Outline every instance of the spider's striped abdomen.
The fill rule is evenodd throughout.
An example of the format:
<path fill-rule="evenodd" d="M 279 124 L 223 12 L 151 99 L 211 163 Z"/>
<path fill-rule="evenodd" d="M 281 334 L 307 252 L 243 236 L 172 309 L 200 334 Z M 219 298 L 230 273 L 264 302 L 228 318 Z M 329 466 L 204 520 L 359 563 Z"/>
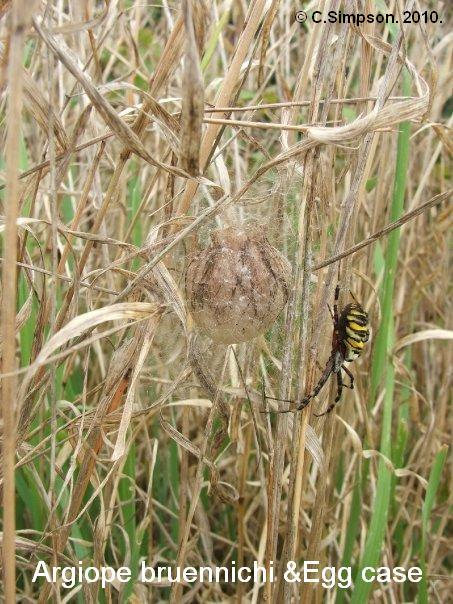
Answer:
<path fill-rule="evenodd" d="M 368 315 L 359 303 L 351 303 L 344 308 L 341 314 L 339 322 L 339 338 L 344 346 L 345 361 L 351 362 L 359 356 L 369 338 L 369 328 Z"/>

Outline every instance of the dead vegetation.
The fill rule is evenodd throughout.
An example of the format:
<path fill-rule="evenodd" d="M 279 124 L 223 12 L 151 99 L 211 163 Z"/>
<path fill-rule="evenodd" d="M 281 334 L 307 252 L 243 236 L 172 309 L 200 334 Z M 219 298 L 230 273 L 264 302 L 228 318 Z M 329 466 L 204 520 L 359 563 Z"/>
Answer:
<path fill-rule="evenodd" d="M 13 601 L 14 586 L 22 601 L 48 602 L 53 586 L 30 582 L 38 559 L 54 565 L 130 566 L 134 580 L 100 591 L 98 584 L 53 587 L 54 601 L 222 602 L 235 595 L 237 601 L 312 602 L 443 602 L 447 601 L 449 490 L 446 454 L 451 438 L 449 419 L 450 328 L 448 231 L 451 226 L 451 96 L 452 48 L 447 3 L 388 3 L 388 12 L 401 16 L 403 10 L 437 10 L 444 22 L 404 25 L 299 24 L 294 20 L 295 4 L 286 0 L 212 0 L 173 2 L 87 2 L 36 3 L 34 12 L 23 2 L 0 2 L 2 229 L 2 405 L 3 579 L 5 601 Z M 215 229 L 258 225 L 293 265 L 288 305 L 267 334 L 236 345 L 215 344 L 195 328 L 184 299 L 184 270 Z M 352 368 L 357 382 L 331 415 L 317 419 L 312 412 L 326 409 L 334 390 L 327 387 L 303 413 L 263 414 L 262 409 L 285 409 L 311 391 L 330 352 L 332 327 L 330 311 L 340 259 L 341 305 L 354 293 L 371 316 L 372 342 Z M 139 582 L 136 569 L 143 556 L 149 565 L 210 566 L 274 565 L 278 582 L 149 586 Z M 322 566 L 351 566 L 354 587 L 328 590 L 317 584 L 291 584 L 281 579 L 289 561 L 319 560 Z M 364 584 L 359 575 L 362 565 L 423 567 L 422 583 Z M 329 1 L 322 10 L 356 11 L 356 3 Z M 360 2 L 363 12 L 377 12 L 376 3 Z M 283 402 L 262 400 L 263 389 Z M 305 10 L 319 9 L 314 1 Z"/>

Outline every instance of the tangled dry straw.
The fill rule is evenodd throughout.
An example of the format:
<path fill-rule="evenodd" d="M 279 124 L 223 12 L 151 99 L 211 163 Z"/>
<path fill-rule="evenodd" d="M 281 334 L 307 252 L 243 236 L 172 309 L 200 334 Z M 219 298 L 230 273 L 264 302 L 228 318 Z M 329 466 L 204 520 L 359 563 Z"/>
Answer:
<path fill-rule="evenodd" d="M 36 560 L 137 565 L 141 555 L 154 565 L 164 561 L 182 566 L 276 562 L 277 584 L 145 587 L 136 581 L 107 589 L 111 601 L 224 601 L 229 597 L 255 603 L 265 596 L 272 602 L 410 601 L 416 593 L 411 586 L 357 584 L 346 594 L 310 585 L 294 586 L 280 580 L 287 560 L 318 559 L 325 565 L 358 567 L 376 553 L 379 562 L 424 565 L 428 578 L 420 589 L 420 601 L 445 598 L 448 505 L 443 464 L 451 431 L 448 427 L 449 310 L 447 233 L 451 223 L 451 116 L 447 115 L 451 65 L 451 36 L 444 26 L 296 25 L 291 1 L 185 0 L 146 8 L 140 3 L 50 3 L 0 2 L 1 117 L 7 125 L 2 137 L 2 332 L 2 454 L 4 594 L 9 602 L 17 589 L 23 600 L 47 602 L 52 585 L 32 586 L 28 576 Z M 291 285 L 282 293 L 270 285 L 276 307 L 289 302 L 267 335 L 229 346 L 213 343 L 195 328 L 183 288 L 188 266 L 218 228 L 233 232 L 257 221 L 273 246 L 292 260 Z M 370 312 L 373 336 L 369 351 L 354 368 L 357 385 L 334 414 L 319 422 L 310 413 L 274 415 L 260 411 L 283 408 L 312 390 L 330 350 L 332 328 L 328 308 L 339 272 L 343 305 L 350 288 Z M 97 602 L 98 586 L 76 586 L 73 596 Z M 357 11 L 356 3 L 328 0 L 325 9 Z M 314 404 L 323 406 L 331 394 L 327 390 Z M 263 399 L 262 386 L 281 403 Z M 213 300 L 197 301 L 212 314 Z M 399 2 L 389 7 L 400 15 Z"/>

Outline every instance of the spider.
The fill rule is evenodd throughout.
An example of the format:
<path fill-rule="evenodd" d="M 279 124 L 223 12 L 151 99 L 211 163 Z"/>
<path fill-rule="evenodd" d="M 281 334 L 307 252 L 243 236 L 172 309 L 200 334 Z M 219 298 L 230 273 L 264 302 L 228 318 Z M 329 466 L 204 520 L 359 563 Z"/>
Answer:
<path fill-rule="evenodd" d="M 332 339 L 332 350 L 324 370 L 317 384 L 310 395 L 305 396 L 297 405 L 295 409 L 282 410 L 277 412 L 282 413 L 303 410 L 313 398 L 317 396 L 332 374 L 336 374 L 337 384 L 337 394 L 334 402 L 329 405 L 324 413 L 313 415 L 320 417 L 331 412 L 341 398 L 343 387 L 354 389 L 354 376 L 344 363 L 353 361 L 359 356 L 369 338 L 369 322 L 367 313 L 350 292 L 354 302 L 347 304 L 339 315 L 338 304 L 340 286 L 336 285 L 333 312 L 328 307 L 332 316 L 334 327 Z M 342 369 L 350 379 L 350 385 L 345 384 L 342 379 Z M 282 400 L 269 397 L 273 400 Z"/>

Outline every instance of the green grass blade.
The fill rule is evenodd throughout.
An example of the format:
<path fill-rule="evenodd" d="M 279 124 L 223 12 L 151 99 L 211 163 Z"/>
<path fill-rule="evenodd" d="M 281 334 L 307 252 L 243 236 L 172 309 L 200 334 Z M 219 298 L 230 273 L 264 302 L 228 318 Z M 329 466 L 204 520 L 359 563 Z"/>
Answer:
<path fill-rule="evenodd" d="M 118 491 L 121 504 L 123 520 L 123 526 L 128 536 L 128 540 L 129 552 L 123 551 L 123 559 L 130 559 L 129 566 L 131 570 L 131 580 L 124 584 L 124 588 L 121 599 L 122 602 L 127 602 L 132 593 L 138 575 L 139 545 L 137 537 L 135 491 L 134 487 L 135 483 L 135 467 L 136 463 L 135 446 L 132 443 L 123 468 L 124 478 L 120 478 Z"/>
<path fill-rule="evenodd" d="M 349 522 L 348 522 L 342 561 L 341 565 L 345 567 L 351 566 L 354 544 L 358 534 L 359 528 L 361 508 L 361 487 L 360 470 L 357 470 L 356 475 L 356 482 L 354 487 L 349 518 Z M 346 589 L 337 589 L 336 598 L 335 600 L 336 604 L 343 604 L 346 598 Z"/>
<path fill-rule="evenodd" d="M 207 46 L 201 61 L 201 70 L 204 72 L 208 66 L 214 54 L 218 41 L 221 32 L 227 24 L 230 17 L 230 11 L 231 3 L 227 10 L 225 10 L 221 16 L 215 28 L 214 28 L 207 44 Z"/>
<path fill-rule="evenodd" d="M 434 504 L 437 491 L 439 487 L 441 475 L 446 461 L 448 447 L 444 444 L 436 455 L 431 470 L 429 478 L 424 502 L 422 508 L 422 542 L 420 560 L 420 565 L 422 569 L 422 578 L 419 591 L 418 600 L 419 604 L 428 604 L 428 590 L 427 577 L 426 554 L 426 545 L 428 534 L 428 525 L 430 517 Z"/>
<path fill-rule="evenodd" d="M 384 379 L 386 390 L 383 409 L 380 450 L 386 457 L 391 458 L 391 446 L 394 376 L 394 369 L 389 357 L 392 346 L 394 325 L 393 312 L 393 305 L 395 274 L 397 266 L 400 236 L 400 231 L 397 229 L 389 235 L 385 259 L 385 274 L 382 295 L 382 321 L 377 335 L 371 375 L 371 401 L 375 400 L 379 385 Z M 382 460 L 379 461 L 376 496 L 373 506 L 373 512 L 361 562 L 355 583 L 355 588 L 351 600 L 352 604 L 362 604 L 368 600 L 373 585 L 362 580 L 361 569 L 365 566 L 376 566 L 379 561 L 386 528 L 390 499 L 392 474 Z M 395 179 L 390 220 L 397 220 L 404 212 L 404 201 L 409 155 L 410 123 L 406 122 L 401 124 L 398 142 Z M 409 80 L 406 72 L 403 87 L 404 95 L 409 93 Z"/>

